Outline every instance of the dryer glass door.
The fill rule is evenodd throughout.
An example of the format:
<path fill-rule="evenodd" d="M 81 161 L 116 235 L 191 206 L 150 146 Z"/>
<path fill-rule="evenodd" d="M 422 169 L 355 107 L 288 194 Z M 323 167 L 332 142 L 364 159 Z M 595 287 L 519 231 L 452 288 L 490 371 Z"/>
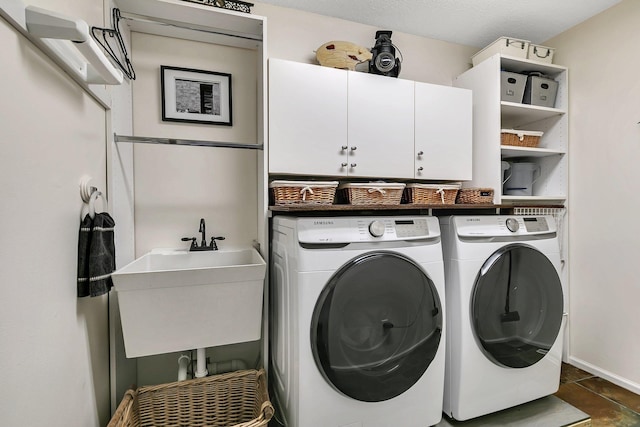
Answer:
<path fill-rule="evenodd" d="M 560 279 L 554 266 L 546 256 L 534 248 L 521 244 L 515 244 L 504 247 L 492 254 L 482 267 L 475 281 L 471 302 L 471 311 L 474 333 L 477 341 L 486 356 L 497 365 L 514 368 L 522 368 L 533 365 L 544 357 L 557 339 L 561 325 L 563 313 L 563 293 Z"/>
<path fill-rule="evenodd" d="M 312 349 L 317 366 L 327 381 L 336 389 L 344 394 L 360 401 L 375 402 L 387 400 L 403 393 L 415 384 L 425 372 L 433 360 L 439 347 L 443 324 L 441 303 L 434 284 L 421 267 L 408 258 L 393 252 L 371 252 L 353 259 L 338 270 L 330 279 L 323 290 L 315 306 L 311 328 Z"/>

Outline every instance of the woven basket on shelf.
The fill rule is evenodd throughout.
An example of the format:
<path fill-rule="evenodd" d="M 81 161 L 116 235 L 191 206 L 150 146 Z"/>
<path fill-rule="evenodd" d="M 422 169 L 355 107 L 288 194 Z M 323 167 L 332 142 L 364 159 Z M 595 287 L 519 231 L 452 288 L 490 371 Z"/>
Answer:
<path fill-rule="evenodd" d="M 492 204 L 493 202 L 494 189 L 490 188 L 463 188 L 465 189 L 460 189 L 457 195 L 455 203 L 458 204 Z"/>
<path fill-rule="evenodd" d="M 273 204 L 278 205 L 306 204 L 323 205 L 329 205 L 333 203 L 338 183 L 337 181 L 272 181 L 270 185 Z"/>
<path fill-rule="evenodd" d="M 243 370 L 225 374 L 152 386 L 141 387 L 136 390 L 128 390 L 107 427 L 146 427 L 179 426 L 238 427 L 254 427 L 267 426 L 274 413 L 274 409 L 269 399 L 266 385 L 265 370 Z"/>
<path fill-rule="evenodd" d="M 506 129 L 501 129 L 501 145 L 513 146 L 526 147 L 537 147 L 544 132 L 531 131 L 527 131 Z"/>
<path fill-rule="evenodd" d="M 396 205 L 400 204 L 405 186 L 403 183 L 349 183 L 341 184 L 339 188 L 340 196 L 342 201 L 354 205 Z"/>
<path fill-rule="evenodd" d="M 454 204 L 456 199 L 457 194 L 460 188 L 460 184 L 408 184 L 406 188 L 404 197 L 406 202 L 412 204 L 440 205 L 445 204 Z"/>

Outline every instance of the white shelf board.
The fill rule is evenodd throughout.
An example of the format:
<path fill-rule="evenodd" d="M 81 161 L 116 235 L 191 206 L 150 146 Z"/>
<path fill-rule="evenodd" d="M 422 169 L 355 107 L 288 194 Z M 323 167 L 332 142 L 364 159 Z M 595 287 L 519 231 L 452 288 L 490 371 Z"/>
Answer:
<path fill-rule="evenodd" d="M 504 159 L 518 157 L 545 157 L 559 155 L 563 155 L 567 153 L 563 150 L 559 150 L 533 147 L 525 147 L 509 146 L 501 145 L 501 157 Z"/>
<path fill-rule="evenodd" d="M 511 127 L 516 128 L 545 119 L 552 117 L 566 114 L 566 110 L 512 102 L 502 101 L 501 104 L 501 118 L 503 125 L 507 124 Z"/>
<path fill-rule="evenodd" d="M 530 202 L 538 204 L 547 203 L 547 204 L 556 203 L 562 203 L 566 200 L 566 196 L 560 195 L 534 196 L 516 196 L 502 195 L 501 199 L 502 203 L 508 204 L 509 203 L 515 203 Z"/>
<path fill-rule="evenodd" d="M 501 67 L 507 71 L 516 72 L 539 71 L 548 75 L 554 76 L 567 70 L 567 68 L 563 66 L 535 61 L 522 58 L 518 58 L 505 55 L 501 55 Z"/>
<path fill-rule="evenodd" d="M 238 47 L 250 49 L 257 49 L 262 45 L 264 24 L 263 17 L 216 7 L 187 2 L 180 0 L 116 0 L 116 4 L 121 10 L 122 16 L 132 31 Z"/>

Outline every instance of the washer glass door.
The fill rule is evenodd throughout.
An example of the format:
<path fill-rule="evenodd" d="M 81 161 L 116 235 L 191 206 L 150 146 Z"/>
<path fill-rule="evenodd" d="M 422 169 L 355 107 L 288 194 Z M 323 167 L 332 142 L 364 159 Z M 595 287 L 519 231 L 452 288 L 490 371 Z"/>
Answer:
<path fill-rule="evenodd" d="M 440 342 L 443 324 L 441 303 L 434 284 L 421 267 L 405 256 L 396 253 L 379 251 L 368 253 L 351 260 L 337 271 L 330 279 L 323 290 L 314 309 L 311 328 L 311 345 L 316 364 L 326 380 L 338 391 L 357 400 L 371 402 L 383 401 L 402 394 L 417 382 L 434 359 Z"/>
<path fill-rule="evenodd" d="M 471 301 L 471 315 L 473 331 L 480 347 L 488 358 L 498 365 L 513 368 L 523 368 L 533 365 L 544 357 L 555 342 L 560 330 L 563 314 L 563 293 L 560 279 L 555 268 L 549 259 L 535 248 L 522 244 L 515 244 L 503 247 L 491 255 L 483 265 L 475 281 Z"/>

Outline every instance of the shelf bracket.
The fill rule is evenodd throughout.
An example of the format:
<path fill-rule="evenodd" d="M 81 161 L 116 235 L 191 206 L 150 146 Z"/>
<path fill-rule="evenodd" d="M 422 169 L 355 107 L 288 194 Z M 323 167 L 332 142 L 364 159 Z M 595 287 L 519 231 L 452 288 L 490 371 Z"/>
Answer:
<path fill-rule="evenodd" d="M 69 17 L 49 10 L 31 6 L 27 6 L 20 0 L 0 0 L 0 15 L 18 31 L 35 45 L 73 79 L 89 94 L 105 108 L 110 109 L 111 105 L 110 96 L 103 85 L 117 85 L 123 82 L 123 74 L 112 65 L 90 36 L 88 26 L 85 21 Z"/>
<path fill-rule="evenodd" d="M 28 32 L 35 37 L 39 38 L 50 47 L 53 52 L 77 74 L 80 79 L 89 84 L 98 84 L 117 85 L 123 82 L 123 74 L 112 65 L 90 36 L 88 24 L 83 20 L 71 18 L 55 12 L 33 6 L 26 6 L 25 11 L 25 21 Z M 84 60 L 73 53 L 69 46 L 73 46 L 80 52 Z M 69 45 L 65 41 L 74 42 Z"/>

